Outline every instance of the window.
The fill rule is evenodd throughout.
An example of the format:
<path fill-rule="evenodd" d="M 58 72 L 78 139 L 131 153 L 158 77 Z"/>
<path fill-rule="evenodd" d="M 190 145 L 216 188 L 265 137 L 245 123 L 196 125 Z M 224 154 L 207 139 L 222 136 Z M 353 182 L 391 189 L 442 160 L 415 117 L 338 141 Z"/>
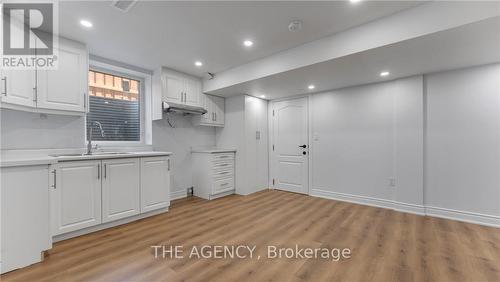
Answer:
<path fill-rule="evenodd" d="M 87 115 L 87 132 L 90 132 L 90 126 L 93 130 L 92 140 L 101 141 L 116 141 L 141 142 L 141 105 L 142 101 L 141 88 L 141 80 L 123 75 L 119 75 L 97 70 L 89 70 L 89 112 Z M 100 129 L 98 124 L 102 125 L 102 135 Z"/>

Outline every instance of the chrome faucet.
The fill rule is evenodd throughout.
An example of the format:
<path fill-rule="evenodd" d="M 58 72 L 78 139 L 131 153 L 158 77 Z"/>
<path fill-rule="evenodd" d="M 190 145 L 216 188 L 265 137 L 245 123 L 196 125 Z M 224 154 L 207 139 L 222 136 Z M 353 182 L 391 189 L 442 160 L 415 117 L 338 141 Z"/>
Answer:
<path fill-rule="evenodd" d="M 97 121 L 93 121 L 89 128 L 87 139 L 88 139 L 87 148 L 87 155 L 91 155 L 92 153 L 93 145 L 92 147 L 93 130 L 93 126 L 96 125 L 98 126 L 100 130 L 101 136 L 102 137 L 104 138 L 104 131 L 101 123 Z"/>

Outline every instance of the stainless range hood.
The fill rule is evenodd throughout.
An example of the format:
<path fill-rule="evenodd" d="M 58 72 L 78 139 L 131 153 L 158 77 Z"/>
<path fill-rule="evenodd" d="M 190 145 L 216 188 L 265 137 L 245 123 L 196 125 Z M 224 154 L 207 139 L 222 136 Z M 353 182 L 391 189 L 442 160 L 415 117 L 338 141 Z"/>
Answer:
<path fill-rule="evenodd" d="M 176 113 L 186 115 L 201 115 L 207 113 L 207 110 L 201 107 L 195 106 L 191 106 L 183 104 L 171 103 L 164 102 L 162 103 L 163 111 L 165 112 Z"/>

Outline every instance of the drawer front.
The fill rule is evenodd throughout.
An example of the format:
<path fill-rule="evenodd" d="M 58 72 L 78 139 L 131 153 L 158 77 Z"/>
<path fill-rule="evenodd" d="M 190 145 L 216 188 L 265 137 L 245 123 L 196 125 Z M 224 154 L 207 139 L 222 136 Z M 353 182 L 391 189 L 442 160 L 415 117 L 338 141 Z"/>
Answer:
<path fill-rule="evenodd" d="M 212 167 L 213 167 L 213 169 L 214 173 L 226 170 L 234 170 L 234 160 L 225 160 L 227 161 L 222 161 L 214 163 Z"/>
<path fill-rule="evenodd" d="M 234 190 L 234 178 L 232 177 L 228 177 L 230 178 L 226 178 L 214 181 L 213 190 L 213 194 L 216 194 L 232 190 Z"/>
<path fill-rule="evenodd" d="M 213 162 L 216 162 L 228 160 L 234 160 L 234 153 L 216 153 L 212 155 L 212 158 Z"/>
<path fill-rule="evenodd" d="M 223 179 L 225 178 L 229 178 L 234 176 L 234 172 L 233 169 L 226 169 L 228 170 L 223 170 L 216 172 L 213 173 L 213 176 L 215 180 Z"/>

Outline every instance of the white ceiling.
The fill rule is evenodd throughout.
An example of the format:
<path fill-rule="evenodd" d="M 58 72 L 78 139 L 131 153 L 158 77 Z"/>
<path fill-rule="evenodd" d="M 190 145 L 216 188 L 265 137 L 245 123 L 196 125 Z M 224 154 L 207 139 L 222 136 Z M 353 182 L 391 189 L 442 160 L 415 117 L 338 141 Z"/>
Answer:
<path fill-rule="evenodd" d="M 88 44 L 91 54 L 151 70 L 162 65 L 197 76 L 204 76 L 207 71 L 219 72 L 353 27 L 415 6 L 422 2 L 410 1 L 366 1 L 354 4 L 347 1 L 321 2 L 300 1 L 278 2 L 210 1 L 190 2 L 144 1 L 138 2 L 127 14 L 110 6 L 112 1 L 62 1 L 59 5 L 59 27 L 61 35 Z M 303 20 L 303 30 L 293 33 L 288 31 L 289 22 L 295 19 Z M 80 19 L 87 19 L 93 23 L 93 27 L 89 29 L 82 28 L 79 24 Z M 254 46 L 248 50 L 242 46 L 242 41 L 247 38 L 254 40 Z M 194 66 L 194 60 L 201 60 L 204 65 L 200 69 Z"/>
<path fill-rule="evenodd" d="M 357 85 L 383 81 L 419 74 L 423 74 L 476 65 L 500 62 L 500 16 L 455 28 L 377 48 L 332 60 L 289 71 L 220 89 L 209 93 L 221 96 L 232 96 L 244 93 L 255 96 L 266 95 L 266 99 L 273 99 L 340 88 Z M 378 75 L 383 69 L 391 72 L 390 76 L 383 78 Z M 313 84 L 317 87 L 312 91 L 306 88 L 309 84 Z"/>

